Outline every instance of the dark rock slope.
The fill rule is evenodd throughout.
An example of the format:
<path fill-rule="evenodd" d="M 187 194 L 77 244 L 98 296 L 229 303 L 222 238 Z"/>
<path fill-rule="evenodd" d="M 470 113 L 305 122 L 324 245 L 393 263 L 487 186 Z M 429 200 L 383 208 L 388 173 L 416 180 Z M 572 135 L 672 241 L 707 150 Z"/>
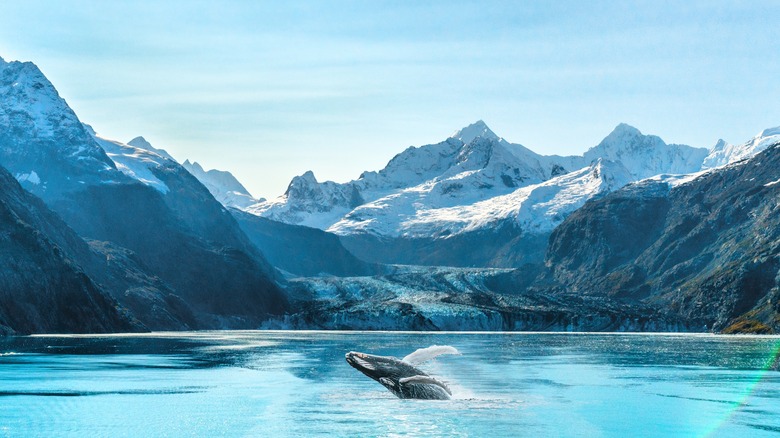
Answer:
<path fill-rule="evenodd" d="M 381 266 L 362 261 L 347 250 L 336 235 L 317 229 L 301 226 L 287 224 L 260 217 L 232 208 L 231 212 L 238 222 L 241 228 L 255 245 L 260 248 L 271 264 L 289 273 L 299 276 L 333 275 L 338 276 L 360 276 L 376 274 L 381 271 Z"/>
<path fill-rule="evenodd" d="M 139 330 L 143 328 L 137 321 L 133 321 L 117 302 L 87 275 L 77 263 L 77 259 L 90 256 L 89 247 L 37 198 L 25 191 L 5 169 L 0 168 L 0 333 L 96 333 Z"/>
<path fill-rule="evenodd" d="M 568 292 L 644 303 L 686 319 L 702 320 L 710 330 L 732 332 L 776 332 L 780 331 L 780 202 L 780 147 L 776 145 L 749 160 L 710 172 L 692 181 L 672 188 L 661 182 L 650 182 L 629 186 L 602 199 L 588 203 L 569 217 L 551 236 L 546 261 L 552 279 Z"/>
<path fill-rule="evenodd" d="M 268 316 L 285 311 L 286 300 L 277 283 L 276 273 L 242 232 L 234 219 L 193 176 L 175 162 L 170 161 L 150 169 L 167 190 L 157 190 L 121 172 L 37 67 L 30 63 L 0 61 L 0 165 L 6 166 L 25 188 L 38 196 L 82 237 L 111 244 L 93 244 L 93 250 L 106 251 L 105 258 L 129 262 L 133 273 L 113 272 L 154 286 L 157 290 L 152 296 L 137 292 L 128 303 L 142 301 L 162 303 L 172 292 L 187 304 L 168 300 L 163 312 L 174 319 L 168 322 L 186 327 L 191 325 L 175 315 L 186 316 L 185 306 L 193 309 L 197 318 L 197 328 L 252 328 Z M 137 289 L 116 290 L 122 283 L 110 282 L 116 296 L 121 299 Z M 162 323 L 169 317 L 159 315 L 152 319 Z"/>

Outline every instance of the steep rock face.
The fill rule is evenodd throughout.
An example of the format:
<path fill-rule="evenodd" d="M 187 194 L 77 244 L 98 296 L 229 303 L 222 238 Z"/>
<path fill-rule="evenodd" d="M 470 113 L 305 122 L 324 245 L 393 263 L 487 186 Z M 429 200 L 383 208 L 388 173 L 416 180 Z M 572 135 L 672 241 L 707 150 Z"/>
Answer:
<path fill-rule="evenodd" d="M 38 183 L 23 175 L 18 177 L 82 236 L 99 241 L 107 241 L 132 251 L 150 278 L 158 277 L 199 314 L 199 327 L 255 327 L 270 314 L 282 312 L 285 306 L 284 295 L 275 282 L 275 273 L 255 247 L 250 243 L 228 211 L 217 202 L 203 185 L 178 164 L 149 150 L 99 138 L 81 123 L 38 69 L 31 64 L 3 63 L 1 112 L 10 116 L 0 118 L 10 136 L 0 138 L 0 164 L 8 164 L 16 173 L 36 168 Z"/>
<path fill-rule="evenodd" d="M 482 229 L 474 232 L 458 234 L 447 238 L 422 237 L 410 238 L 406 237 L 392 238 L 383 238 L 368 234 L 347 235 L 339 237 L 345 248 L 358 257 L 371 263 L 434 266 L 469 267 L 481 267 L 485 266 L 503 268 L 517 267 L 527 263 L 542 263 L 547 245 L 547 234 L 528 233 L 512 224 L 501 224 L 492 229 Z"/>
<path fill-rule="evenodd" d="M 79 233 L 92 239 L 113 242 L 136 253 L 144 265 L 173 288 L 176 294 L 200 314 L 200 327 L 253 327 L 270 314 L 282 312 L 286 303 L 283 294 L 274 281 L 276 275 L 273 269 L 246 237 L 228 211 L 214 199 L 205 187 L 180 165 L 145 151 L 101 139 L 98 144 L 104 145 L 118 161 L 126 163 L 119 169 L 134 177 L 143 174 L 139 169 L 144 168 L 153 179 L 138 179 L 145 184 L 94 185 L 72 194 L 70 200 L 52 204 Z"/>
<path fill-rule="evenodd" d="M 51 199 L 60 196 L 65 192 L 76 189 L 79 185 L 107 181 L 127 181 L 123 174 L 117 171 L 114 164 L 94 141 L 73 112 L 37 67 L 33 63 L 7 62 L 0 60 L 0 163 L 10 171 L 22 183 L 23 187 L 37 195 Z"/>
<path fill-rule="evenodd" d="M 86 244 L 36 198 L 25 191 L 5 169 L 0 168 L 0 275 L 0 333 L 96 333 L 140 330 L 141 326 L 120 309 L 118 304 L 75 263 L 74 259 L 90 253 Z"/>
<path fill-rule="evenodd" d="M 242 209 L 258 203 L 266 200 L 254 198 L 242 184 L 229 172 L 213 169 L 206 172 L 197 162 L 191 163 L 188 159 L 181 165 L 202 183 L 209 191 L 216 200 L 226 207 L 232 207 Z"/>
<path fill-rule="evenodd" d="M 372 275 L 381 272 L 381 267 L 360 260 L 345 248 L 337 236 L 318 229 L 287 224 L 252 215 L 236 209 L 230 210 L 242 229 L 253 243 L 260 249 L 272 265 L 296 276 L 317 276 L 321 275 L 352 276 Z"/>
<path fill-rule="evenodd" d="M 780 309 L 777 304 L 780 245 L 780 225 L 777 214 L 780 195 L 780 149 L 775 145 L 749 160 L 706 173 L 691 181 L 670 187 L 662 182 L 649 182 L 629 186 L 604 198 L 587 204 L 568 218 L 551 236 L 546 261 L 556 279 L 572 292 L 642 301 L 664 309 L 669 313 L 704 321 L 710 329 L 723 330 L 736 323 L 775 331 L 780 330 Z"/>

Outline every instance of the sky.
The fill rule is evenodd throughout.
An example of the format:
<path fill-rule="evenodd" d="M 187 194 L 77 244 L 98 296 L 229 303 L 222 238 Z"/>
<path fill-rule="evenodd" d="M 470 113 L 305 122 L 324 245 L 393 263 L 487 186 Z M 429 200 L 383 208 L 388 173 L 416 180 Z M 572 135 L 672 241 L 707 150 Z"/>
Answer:
<path fill-rule="evenodd" d="M 622 121 L 670 142 L 710 148 L 720 137 L 732 143 L 745 142 L 763 129 L 780 125 L 780 2 L 695 1 L 673 2 L 530 1 L 526 2 L 394 1 L 267 1 L 3 1 L 0 17 L 0 58 L 37 63 L 80 118 L 105 137 L 125 141 L 141 135 L 179 160 L 196 160 L 205 167 L 231 171 L 255 196 L 275 197 L 283 193 L 291 178 L 312 169 L 318 179 L 342 182 L 357 178 L 363 170 L 378 170 L 407 146 L 440 142 L 460 128 L 482 118 L 498 135 L 543 154 L 580 154 L 595 145 Z"/>

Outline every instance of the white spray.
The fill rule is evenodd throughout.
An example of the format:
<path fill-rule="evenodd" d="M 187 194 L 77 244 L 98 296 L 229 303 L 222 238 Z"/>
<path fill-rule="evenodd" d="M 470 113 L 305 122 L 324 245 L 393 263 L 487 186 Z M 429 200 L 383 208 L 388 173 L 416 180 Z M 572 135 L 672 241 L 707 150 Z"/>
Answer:
<path fill-rule="evenodd" d="M 418 365 L 424 363 L 444 354 L 460 355 L 460 352 L 455 347 L 449 346 L 443 346 L 433 345 L 426 348 L 421 348 L 406 356 L 402 360 L 412 365 Z"/>

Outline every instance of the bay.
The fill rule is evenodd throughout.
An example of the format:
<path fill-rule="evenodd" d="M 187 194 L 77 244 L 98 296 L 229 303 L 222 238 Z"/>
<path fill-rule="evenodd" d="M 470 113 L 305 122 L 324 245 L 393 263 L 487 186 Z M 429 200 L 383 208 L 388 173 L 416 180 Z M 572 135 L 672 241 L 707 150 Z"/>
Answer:
<path fill-rule="evenodd" d="M 217 331 L 129 335 L 45 336 L 0 338 L 0 436 L 479 436 L 712 436 L 780 436 L 780 337 L 658 334 L 313 332 L 258 331 Z M 401 357 L 430 344 L 455 346 L 462 355 L 442 356 L 422 366 L 428 373 L 448 383 L 454 392 L 452 401 L 401 400 L 345 363 L 345 352 L 356 351 Z"/>

